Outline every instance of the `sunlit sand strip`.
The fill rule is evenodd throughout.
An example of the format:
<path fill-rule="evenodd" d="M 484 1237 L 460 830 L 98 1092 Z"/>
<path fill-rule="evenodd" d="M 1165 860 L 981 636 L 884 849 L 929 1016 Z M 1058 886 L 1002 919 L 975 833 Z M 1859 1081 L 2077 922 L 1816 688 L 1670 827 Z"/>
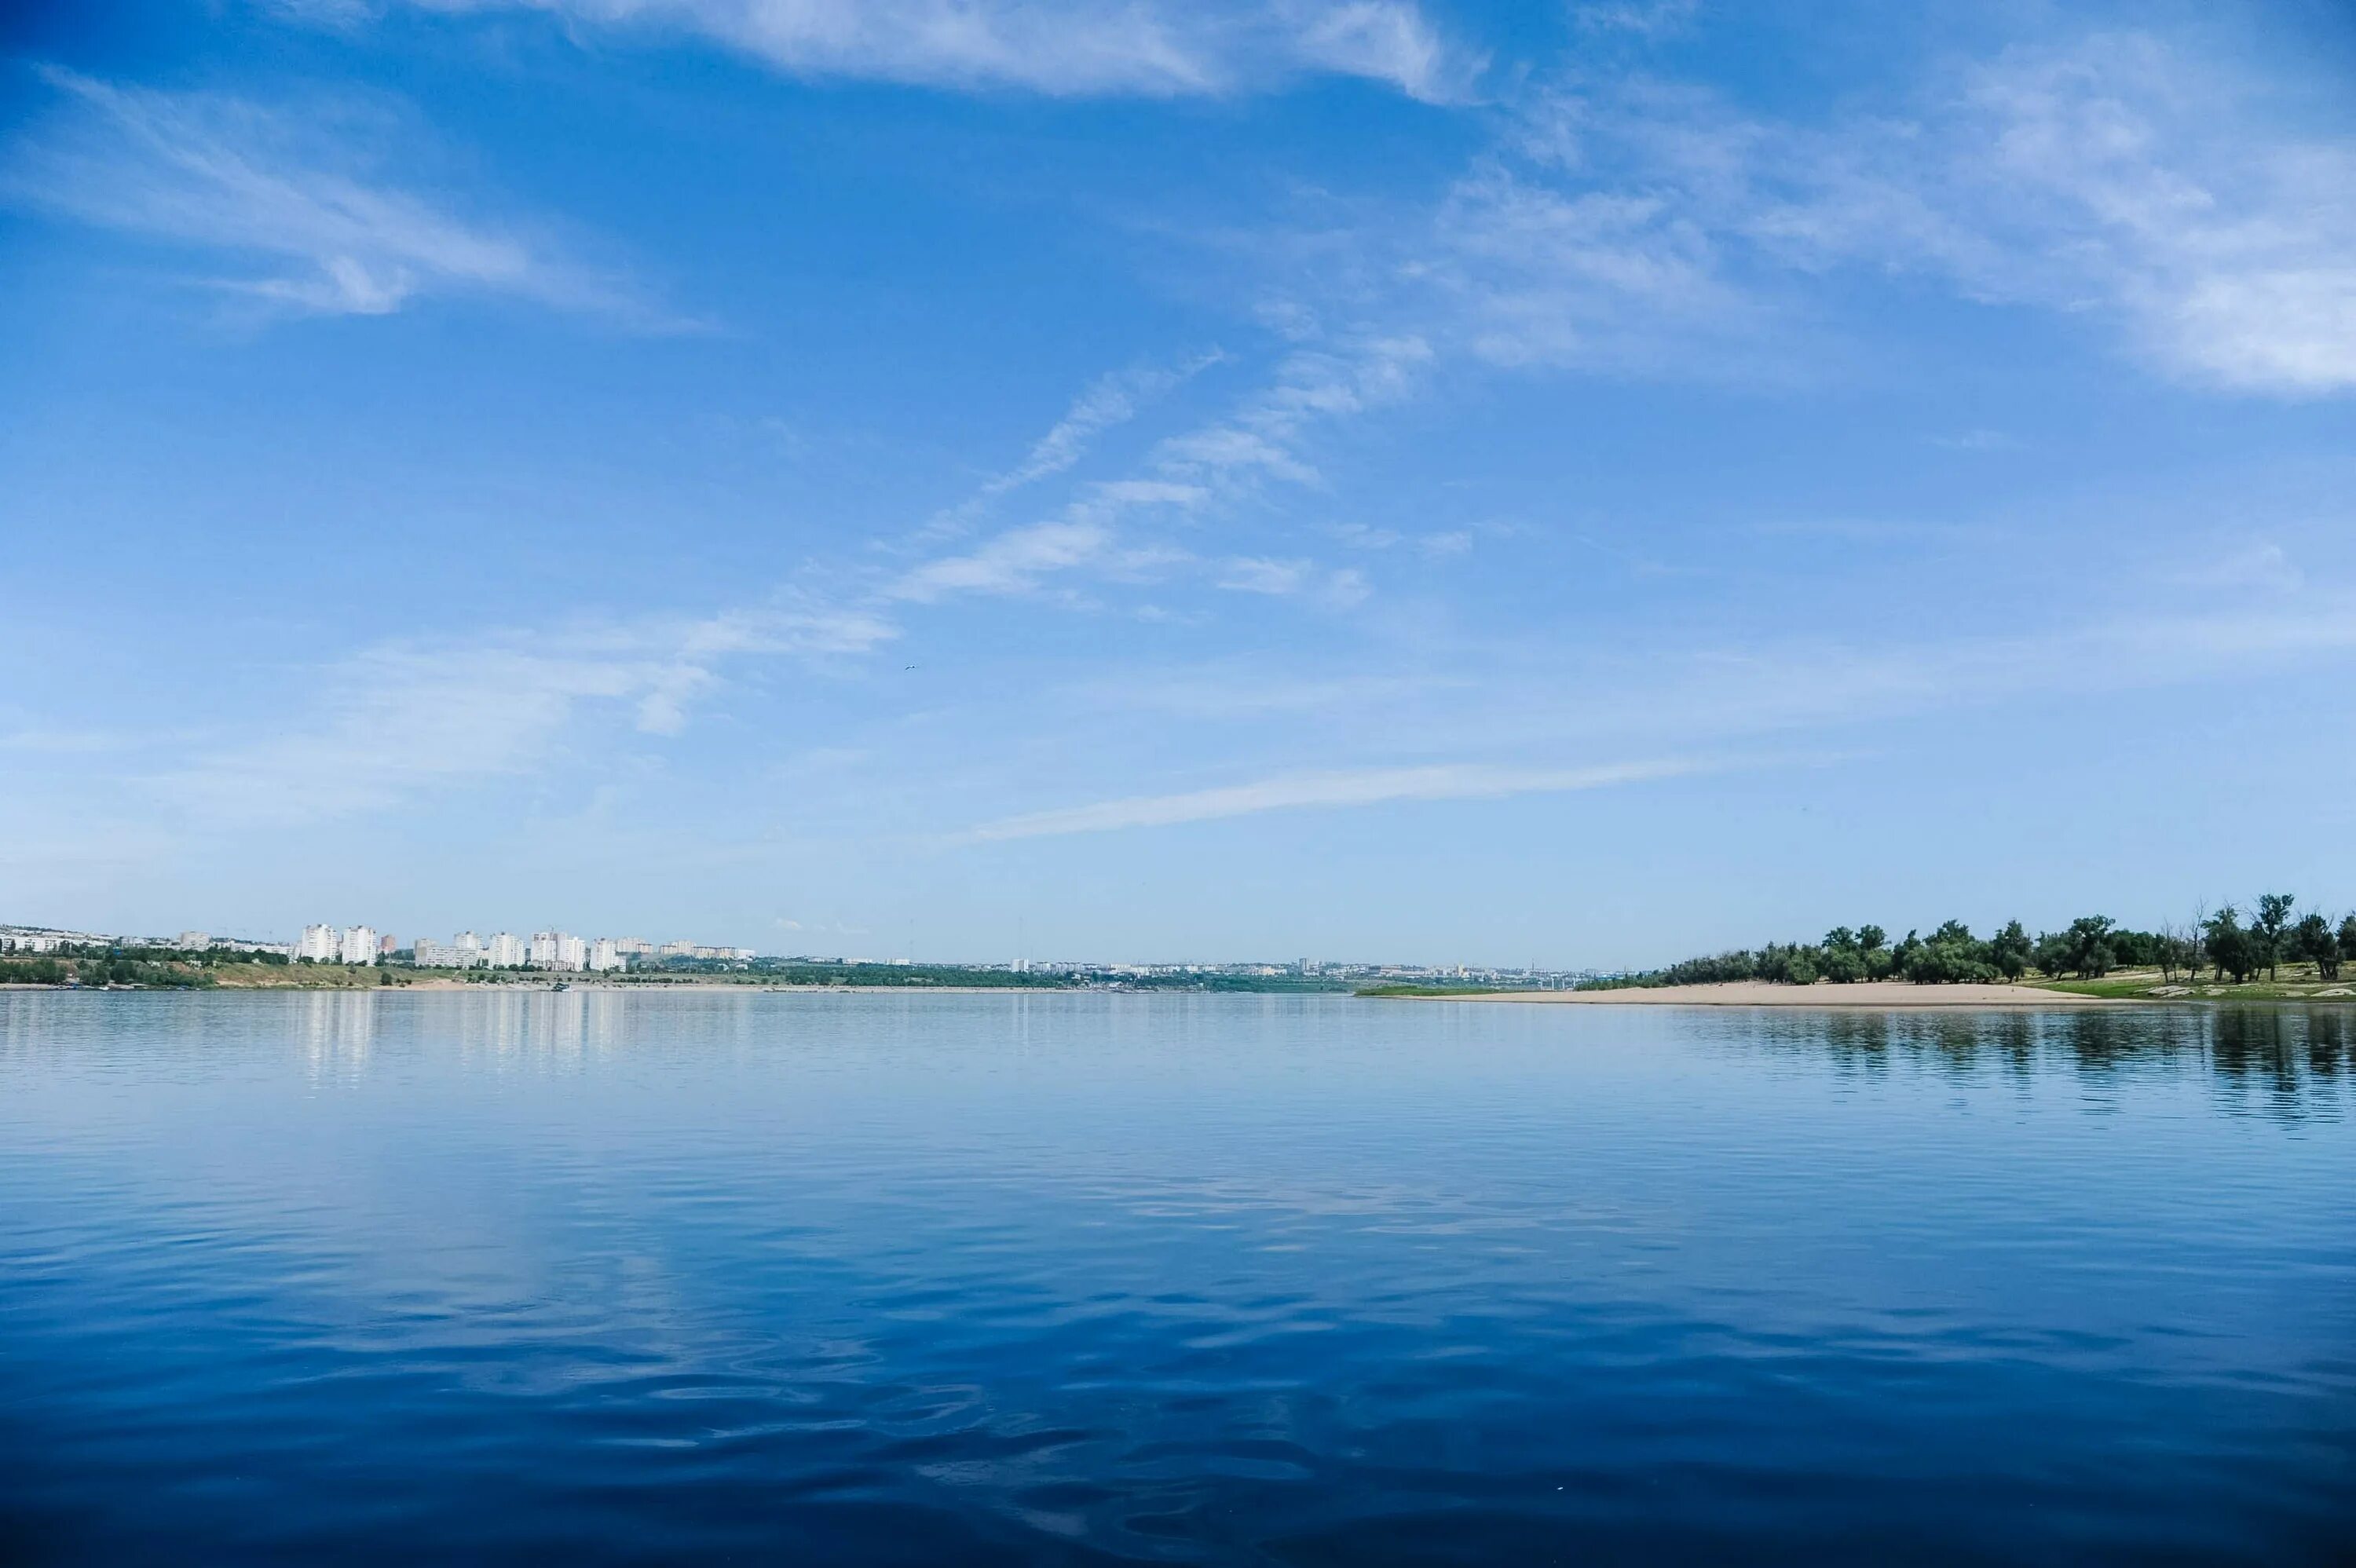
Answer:
<path fill-rule="evenodd" d="M 1460 994 L 1430 998 L 1461 1001 L 1587 1005 L 1708 1006 L 1866 1009 L 1917 1008 L 2068 1008 L 2111 1005 L 2108 999 L 2009 984 L 1919 985 L 1907 982 L 1869 982 L 1799 986 L 1758 982 L 1728 983 L 1586 991 L 1531 991 Z"/>

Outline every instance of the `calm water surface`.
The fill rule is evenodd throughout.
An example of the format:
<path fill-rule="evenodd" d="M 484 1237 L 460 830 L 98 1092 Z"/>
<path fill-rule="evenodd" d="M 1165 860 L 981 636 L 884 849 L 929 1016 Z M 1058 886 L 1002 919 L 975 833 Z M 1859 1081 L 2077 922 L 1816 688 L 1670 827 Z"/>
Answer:
<path fill-rule="evenodd" d="M 1376 1003 L 1341 999 L 551 994 L 190 996 L 0 993 L 0 1555 L 34 1561 L 1061 1563 L 2350 1561 L 2356 1541 L 2356 1013 L 2331 1011 L 1887 1016 Z"/>

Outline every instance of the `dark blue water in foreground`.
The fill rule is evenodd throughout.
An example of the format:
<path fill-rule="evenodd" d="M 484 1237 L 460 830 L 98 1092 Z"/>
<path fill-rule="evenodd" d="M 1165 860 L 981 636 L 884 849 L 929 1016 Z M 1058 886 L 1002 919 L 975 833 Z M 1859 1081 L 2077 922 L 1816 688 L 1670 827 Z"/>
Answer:
<path fill-rule="evenodd" d="M 1870 1016 L 1253 999 L 575 994 L 0 995 L 0 1552 L 29 1561 L 1064 1563 L 2349 1561 L 2356 1537 L 2356 1013 Z"/>

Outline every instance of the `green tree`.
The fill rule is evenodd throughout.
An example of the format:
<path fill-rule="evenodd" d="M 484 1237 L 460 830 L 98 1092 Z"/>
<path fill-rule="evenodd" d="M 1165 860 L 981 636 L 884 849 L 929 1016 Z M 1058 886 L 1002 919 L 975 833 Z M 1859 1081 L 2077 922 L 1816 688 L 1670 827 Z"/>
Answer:
<path fill-rule="evenodd" d="M 2112 968 L 2115 962 L 2115 951 L 2108 939 L 2115 923 L 2109 917 L 2097 915 L 2079 918 L 2073 922 L 2065 935 L 2069 947 L 2070 965 L 2083 978 L 2099 978 Z"/>
<path fill-rule="evenodd" d="M 2286 934 L 2296 902 L 2294 896 L 2272 893 L 2261 895 L 2250 932 L 2257 944 L 2258 955 L 2271 980 L 2276 978 L 2276 967 L 2284 951 Z"/>
<path fill-rule="evenodd" d="M 2189 936 L 2185 928 L 2172 921 L 2160 925 L 2154 936 L 2154 960 L 2161 970 L 2164 979 L 2172 984 L 2180 970 L 2197 966 L 2198 954 L 2197 926 Z"/>
<path fill-rule="evenodd" d="M 2071 969 L 2072 956 L 2069 939 L 2065 933 L 2044 933 L 2036 939 L 2032 955 L 2033 965 L 2050 978 L 2060 979 Z"/>
<path fill-rule="evenodd" d="M 2292 927 L 2287 935 L 2288 955 L 2296 960 L 2314 963 L 2320 978 L 2329 981 L 2338 979 L 2340 955 L 2338 938 L 2330 924 L 2321 913 L 2311 912 Z"/>
<path fill-rule="evenodd" d="M 2012 920 L 1987 944 L 1987 962 L 2008 981 L 2017 981 L 2032 961 L 2034 955 L 2031 943 L 2019 921 Z"/>
<path fill-rule="evenodd" d="M 1871 980 L 1886 980 L 1897 970 L 1896 959 L 1893 951 L 1886 944 L 1886 936 L 1882 943 L 1862 947 L 1865 977 Z"/>
<path fill-rule="evenodd" d="M 1888 966 L 1885 974 L 1904 975 L 1910 972 L 1914 955 L 1922 944 L 1916 931 L 1910 929 L 1905 936 L 1888 949 Z"/>
<path fill-rule="evenodd" d="M 1910 935 L 1902 972 L 1915 983 L 1936 984 L 1993 979 L 1997 972 L 1987 961 L 1985 944 L 1978 942 L 1965 923 L 1951 919 L 1934 930 L 1929 938 L 1915 942 Z"/>
<path fill-rule="evenodd" d="M 2242 926 L 2236 908 L 2227 904 L 2203 924 L 2204 944 L 2211 965 L 2223 976 L 2230 976 L 2237 983 L 2245 982 L 2264 963 L 2252 932 Z"/>

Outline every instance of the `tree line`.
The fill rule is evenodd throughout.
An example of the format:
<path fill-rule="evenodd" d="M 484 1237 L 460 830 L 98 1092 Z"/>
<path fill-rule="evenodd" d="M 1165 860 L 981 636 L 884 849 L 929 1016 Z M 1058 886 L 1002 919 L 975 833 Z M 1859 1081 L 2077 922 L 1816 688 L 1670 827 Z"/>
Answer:
<path fill-rule="evenodd" d="M 2118 969 L 2158 969 L 2167 981 L 2199 980 L 2205 968 L 2220 982 L 2246 983 L 2262 972 L 2274 980 L 2284 964 L 2312 964 L 2321 980 L 2337 981 L 2343 962 L 2356 962 L 2356 912 L 2333 920 L 2319 911 L 2300 912 L 2293 895 L 2268 893 L 2258 898 L 2246 913 L 2233 904 L 2150 931 L 2128 930 L 2109 916 L 2083 916 L 2063 929 L 2030 936 L 2018 919 L 1984 939 L 1960 921 L 1949 920 L 1925 936 L 1913 930 L 1894 944 L 1880 926 L 1836 927 L 1816 943 L 1779 943 L 1693 958 L 1654 970 L 1581 982 L 1580 989 L 1661 987 L 1751 980 L 1799 985 L 1900 979 L 1920 983 L 2016 981 L 2033 969 L 2049 978 L 2098 979 Z"/>
<path fill-rule="evenodd" d="M 212 976 L 174 964 L 104 955 L 82 954 L 63 958 L 45 956 L 0 958 L 0 983 L 43 985 L 78 984 L 90 987 L 114 985 L 178 988 L 209 988 L 218 984 Z"/>
<path fill-rule="evenodd" d="M 286 965 L 286 955 L 242 949 L 187 950 L 163 944 L 65 944 L 50 955 L 30 956 L 19 955 L 0 957 L 0 983 L 48 985 L 77 984 L 92 987 L 109 985 L 181 988 L 209 988 L 218 983 L 209 971 L 230 965 Z"/>

